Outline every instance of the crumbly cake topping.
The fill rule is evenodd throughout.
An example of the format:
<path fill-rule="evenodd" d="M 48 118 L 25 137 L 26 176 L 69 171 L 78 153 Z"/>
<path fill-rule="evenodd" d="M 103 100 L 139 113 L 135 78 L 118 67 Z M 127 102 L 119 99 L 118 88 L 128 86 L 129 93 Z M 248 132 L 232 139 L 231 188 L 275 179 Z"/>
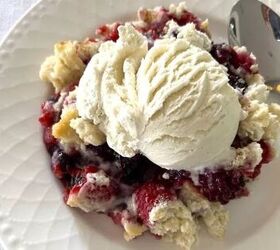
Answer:
<path fill-rule="evenodd" d="M 275 138 L 279 139 L 279 135 L 280 117 L 279 115 L 280 107 L 278 104 L 272 104 L 262 103 L 257 100 L 242 100 L 243 109 L 246 113 L 247 117 L 243 120 L 240 123 L 238 134 L 241 137 L 248 137 L 252 140 L 255 141 L 275 139 Z"/>
<path fill-rule="evenodd" d="M 82 118 L 75 118 L 70 121 L 70 127 L 75 130 L 79 137 L 86 145 L 90 144 L 96 146 L 104 144 L 106 142 L 106 138 L 104 134 L 100 131 L 98 127 L 89 121 Z"/>
<path fill-rule="evenodd" d="M 191 186 L 186 182 L 180 192 L 180 198 L 183 202 L 190 210 L 194 215 L 194 216 L 199 218 L 203 221 L 206 226 L 209 233 L 215 237 L 221 238 L 224 236 L 227 225 L 229 221 L 229 214 L 227 210 L 220 203 L 216 202 L 210 202 L 206 199 Z"/>
<path fill-rule="evenodd" d="M 159 203 L 151 210 L 149 214 L 150 228 L 151 232 L 162 237 L 167 240 L 173 242 L 187 250 L 191 249 L 192 245 L 195 243 L 197 236 L 197 226 L 193 218 L 190 210 L 179 200 L 174 200 L 176 201 L 171 201 Z"/>
<path fill-rule="evenodd" d="M 53 125 L 52 129 L 52 133 L 55 138 L 60 140 L 63 144 L 76 144 L 80 145 L 81 141 L 74 129 L 70 126 L 70 124 L 72 120 L 77 118 L 78 116 L 77 108 L 69 106 L 71 107 L 66 107 L 62 110 L 61 119 L 57 123 Z"/>

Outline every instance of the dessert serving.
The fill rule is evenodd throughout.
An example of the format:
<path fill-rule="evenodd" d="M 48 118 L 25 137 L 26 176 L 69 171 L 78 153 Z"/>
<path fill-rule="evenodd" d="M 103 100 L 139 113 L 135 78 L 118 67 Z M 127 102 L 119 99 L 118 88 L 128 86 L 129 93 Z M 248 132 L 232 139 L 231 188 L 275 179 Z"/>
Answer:
<path fill-rule="evenodd" d="M 124 238 L 129 241 L 148 231 L 157 238 L 171 241 L 185 249 L 190 249 L 197 240 L 200 227 L 206 227 L 211 236 L 223 238 L 229 219 L 229 215 L 224 205 L 234 199 L 250 195 L 248 185 L 258 177 L 263 166 L 277 156 L 280 122 L 280 105 L 266 103 L 269 91 L 258 69 L 256 58 L 243 47 L 231 47 L 226 44 L 216 44 L 212 41 L 207 20 L 203 21 L 190 12 L 184 3 L 167 7 L 158 7 L 151 9 L 141 8 L 138 12 L 138 19 L 130 22 L 117 22 L 99 27 L 95 36 L 81 41 L 63 41 L 54 45 L 54 55 L 47 57 L 41 66 L 40 75 L 41 79 L 52 84 L 55 90 L 42 105 L 39 120 L 43 128 L 43 139 L 51 159 L 51 168 L 54 174 L 62 183 L 65 204 L 89 212 L 93 211 L 106 214 L 124 230 Z"/>

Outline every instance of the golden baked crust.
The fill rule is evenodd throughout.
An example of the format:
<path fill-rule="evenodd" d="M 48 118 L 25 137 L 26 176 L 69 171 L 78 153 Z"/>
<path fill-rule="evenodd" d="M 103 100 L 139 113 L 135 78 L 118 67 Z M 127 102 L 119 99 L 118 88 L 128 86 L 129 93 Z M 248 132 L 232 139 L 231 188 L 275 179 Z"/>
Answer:
<path fill-rule="evenodd" d="M 39 75 L 42 80 L 52 83 L 54 87 L 56 92 L 58 92 L 62 89 L 69 84 L 73 83 L 78 82 L 82 75 L 85 69 L 85 65 L 84 61 L 89 60 L 92 55 L 96 53 L 99 45 L 99 43 L 91 42 L 87 40 L 83 42 L 71 41 L 65 41 L 54 44 L 54 55 L 47 57 L 41 66 Z"/>
<path fill-rule="evenodd" d="M 55 138 L 60 140 L 63 143 L 72 143 L 79 144 L 82 142 L 81 141 L 79 137 L 73 128 L 71 128 L 70 123 L 71 120 L 77 118 L 78 116 L 78 112 L 75 107 L 69 106 L 70 107 L 66 107 L 63 109 L 60 121 L 53 125 L 52 129 L 52 133 Z"/>
<path fill-rule="evenodd" d="M 87 145 L 87 144 L 91 144 L 95 146 L 101 145 L 102 144 L 106 142 L 106 138 L 104 134 L 104 133 L 101 132 L 98 127 L 91 122 L 82 118 L 77 118 L 70 121 L 70 125 L 76 132 L 79 136 L 82 141 Z"/>

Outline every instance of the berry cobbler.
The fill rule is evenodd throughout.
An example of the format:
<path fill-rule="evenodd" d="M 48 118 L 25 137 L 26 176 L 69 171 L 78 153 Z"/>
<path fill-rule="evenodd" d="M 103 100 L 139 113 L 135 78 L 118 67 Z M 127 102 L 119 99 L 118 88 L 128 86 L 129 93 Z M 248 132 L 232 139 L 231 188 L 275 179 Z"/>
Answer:
<path fill-rule="evenodd" d="M 64 192 L 64 200 L 67 205 L 88 212 L 106 213 L 113 222 L 123 228 L 125 240 L 132 240 L 147 231 L 160 239 L 166 239 L 188 250 L 197 240 L 200 227 L 204 226 L 212 236 L 222 238 L 229 220 L 229 215 L 224 206 L 232 200 L 249 195 L 248 184 L 258 177 L 263 167 L 277 155 L 277 144 L 279 140 L 280 116 L 280 105 L 266 103 L 269 90 L 258 70 L 256 58 L 243 47 L 232 47 L 226 44 L 216 44 L 211 39 L 207 20 L 203 21 L 189 11 L 183 3 L 165 8 L 160 6 L 153 9 L 140 8 L 137 21 L 109 23 L 98 28 L 95 36 L 82 41 L 63 41 L 54 45 L 54 54 L 43 62 L 40 72 L 41 79 L 51 83 L 54 88 L 53 94 L 42 104 L 40 122 L 43 128 L 43 139 L 51 159 L 51 171 L 61 182 Z"/>

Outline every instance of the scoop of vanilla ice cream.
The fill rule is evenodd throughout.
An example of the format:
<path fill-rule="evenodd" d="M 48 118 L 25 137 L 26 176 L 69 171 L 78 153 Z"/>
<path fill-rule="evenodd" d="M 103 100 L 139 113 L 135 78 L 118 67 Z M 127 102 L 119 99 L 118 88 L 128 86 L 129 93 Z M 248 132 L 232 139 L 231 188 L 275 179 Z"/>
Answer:
<path fill-rule="evenodd" d="M 141 59 L 144 57 L 148 49 L 148 42 L 141 34 L 134 29 L 132 25 L 127 24 L 118 28 L 119 34 L 119 38 L 116 43 L 109 41 L 104 43 L 100 46 L 99 53 L 93 56 L 86 69 L 80 81 L 77 93 L 77 108 L 81 117 L 92 121 L 105 134 L 108 145 L 120 154 L 126 157 L 132 157 L 137 150 L 138 138 L 137 127 L 141 125 L 141 121 L 138 109 L 136 87 L 136 73 L 139 67 Z"/>
<path fill-rule="evenodd" d="M 179 29 L 177 39 L 169 36 L 155 42 L 154 46 L 148 51 L 147 39 L 138 32 L 131 25 L 127 24 L 118 28 L 119 38 L 117 42 L 108 41 L 101 45 L 98 53 L 93 56 L 82 77 L 77 92 L 77 108 L 80 116 L 96 125 L 106 136 L 107 144 L 122 156 L 131 157 L 140 152 L 145 155 L 156 164 L 162 167 L 170 169 L 189 169 L 201 166 L 210 166 L 223 160 L 228 159 L 231 154 L 231 144 L 237 132 L 241 110 L 237 95 L 232 87 L 228 83 L 226 69 L 215 61 L 208 52 L 211 42 L 205 34 L 196 30 L 193 24 Z"/>
<path fill-rule="evenodd" d="M 156 41 L 153 47 L 149 50 L 141 64 L 137 74 L 137 82 L 138 102 L 143 113 L 145 126 L 139 138 L 139 150 L 158 165 L 169 169 L 189 169 L 202 166 L 211 166 L 229 158 L 231 154 L 231 144 L 237 132 L 241 110 L 237 95 L 234 90 L 228 83 L 228 79 L 226 69 L 215 61 L 207 51 L 195 46 L 183 39 L 166 39 Z"/>

